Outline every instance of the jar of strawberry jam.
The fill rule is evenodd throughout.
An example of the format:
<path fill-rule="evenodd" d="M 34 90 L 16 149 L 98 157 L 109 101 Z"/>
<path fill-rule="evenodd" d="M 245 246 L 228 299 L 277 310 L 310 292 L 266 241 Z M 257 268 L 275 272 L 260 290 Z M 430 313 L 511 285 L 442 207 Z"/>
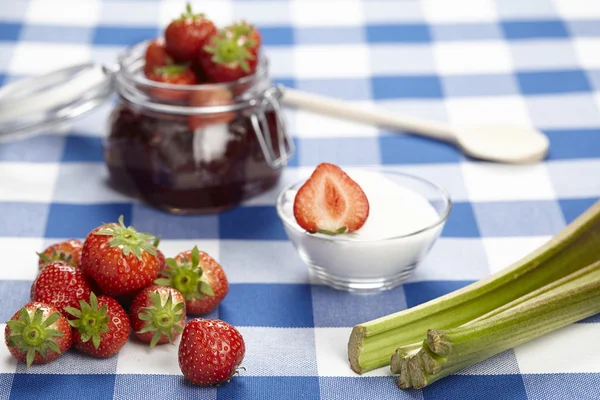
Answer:
<path fill-rule="evenodd" d="M 267 59 L 261 57 L 255 74 L 230 83 L 191 85 L 176 85 L 148 80 L 141 71 L 146 43 L 141 43 L 125 51 L 119 59 L 118 69 L 114 74 L 114 85 L 119 99 L 111 115 L 104 141 L 104 157 L 111 179 L 115 187 L 132 193 L 155 207 L 176 213 L 211 213 L 228 209 L 273 187 L 279 180 L 282 170 L 293 151 L 293 143 L 286 131 L 279 100 L 281 92 L 269 79 Z"/>
<path fill-rule="evenodd" d="M 115 95 L 117 100 L 105 127 L 103 154 L 112 186 L 157 208 L 172 213 L 213 213 L 223 211 L 264 192 L 275 185 L 294 150 L 293 142 L 287 133 L 279 102 L 282 91 L 270 81 L 267 59 L 261 55 L 254 74 L 229 83 L 186 85 L 167 84 L 147 79 L 143 72 L 146 41 L 128 48 L 120 55 L 116 67 L 91 64 L 77 65 L 7 85 L 0 92 L 0 141 L 16 140 L 36 134 L 57 131 L 63 124 L 92 110 Z"/>

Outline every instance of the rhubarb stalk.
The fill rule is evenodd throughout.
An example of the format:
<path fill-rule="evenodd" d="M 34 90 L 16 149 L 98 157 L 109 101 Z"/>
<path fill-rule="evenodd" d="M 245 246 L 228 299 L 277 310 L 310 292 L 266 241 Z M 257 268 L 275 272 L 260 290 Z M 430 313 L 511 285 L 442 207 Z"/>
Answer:
<path fill-rule="evenodd" d="M 401 348 L 395 354 L 405 354 L 400 360 L 396 360 L 394 370 L 399 374 L 398 385 L 402 388 L 422 388 L 444 377 L 543 335 L 600 312 L 600 261 L 586 269 L 586 273 L 578 274 L 563 285 L 557 286 L 504 311 L 484 319 L 455 328 L 444 330 L 428 330 L 426 340 L 420 350 L 415 353 L 413 346 L 409 346 L 408 352 Z"/>
<path fill-rule="evenodd" d="M 455 328 L 476 319 L 587 266 L 600 259 L 600 201 L 598 201 L 545 244 L 525 257 L 493 275 L 448 294 L 420 305 L 357 325 L 352 330 L 348 344 L 348 357 L 352 370 L 360 374 L 390 364 L 392 356 L 397 348 L 407 345 L 413 345 L 424 340 L 429 329 L 440 330 Z"/>

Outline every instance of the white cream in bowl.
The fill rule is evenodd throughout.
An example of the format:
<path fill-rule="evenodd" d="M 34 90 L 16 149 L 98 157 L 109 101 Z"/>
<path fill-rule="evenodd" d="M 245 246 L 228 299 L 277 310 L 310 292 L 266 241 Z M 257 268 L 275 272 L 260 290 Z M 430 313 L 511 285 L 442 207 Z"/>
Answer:
<path fill-rule="evenodd" d="M 378 291 L 396 286 L 407 278 L 418 263 L 427 253 L 439 236 L 451 207 L 450 199 L 444 191 L 428 181 L 409 175 L 393 172 L 361 170 L 346 170 L 347 174 L 361 186 L 369 201 L 370 210 L 368 219 L 360 229 L 352 233 L 337 235 L 309 234 L 296 223 L 293 213 L 293 204 L 296 193 L 303 182 L 298 183 L 280 193 L 277 206 L 287 234 L 302 258 L 319 278 L 337 288 L 356 291 Z"/>

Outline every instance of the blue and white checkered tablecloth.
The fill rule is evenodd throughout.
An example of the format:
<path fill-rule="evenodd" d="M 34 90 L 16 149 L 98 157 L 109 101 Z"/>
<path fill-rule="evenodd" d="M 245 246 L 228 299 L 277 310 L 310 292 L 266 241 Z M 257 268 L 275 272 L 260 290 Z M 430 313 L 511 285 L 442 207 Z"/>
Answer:
<path fill-rule="evenodd" d="M 351 295 L 314 283 L 286 236 L 273 206 L 278 188 L 220 216 L 176 216 L 164 214 L 116 193 L 107 187 L 100 143 L 112 104 L 106 105 L 63 130 L 0 146 L 0 321 L 4 322 L 29 299 L 29 287 L 36 274 L 36 251 L 65 238 L 83 238 L 94 226 L 122 215 L 140 230 L 161 234 L 163 250 L 169 255 L 196 245 L 221 261 L 231 282 L 231 291 L 213 316 L 239 327 L 248 348 L 241 375 L 219 388 L 201 388 L 186 384 L 177 365 L 176 346 L 167 345 L 151 350 L 131 340 L 117 356 L 101 361 L 70 351 L 51 364 L 28 369 L 10 357 L 5 346 L 0 346 L 0 399 L 50 398 L 55 399 L 380 399 L 600 399 L 600 318 L 595 317 L 535 340 L 418 391 L 400 391 L 386 367 L 357 377 L 347 365 L 346 345 L 352 325 L 427 301 L 491 274 L 541 245 L 600 197 L 600 2 L 595 0 L 266 0 L 201 0 L 192 4 L 220 24 L 243 17 L 257 24 L 262 32 L 274 79 L 286 85 L 371 106 L 458 124 L 503 121 L 536 126 L 548 135 L 551 145 L 548 160 L 537 165 L 509 166 L 469 160 L 447 144 L 289 109 L 285 113 L 298 150 L 285 172 L 280 187 L 310 172 L 322 160 L 345 166 L 382 165 L 428 178 L 450 190 L 455 206 L 440 239 L 410 280 L 396 289 L 374 296 Z M 184 1 L 58 0 L 2 0 L 0 7 L 0 84 L 84 61 L 111 63 L 125 46 L 156 36 L 171 18 L 182 11 Z"/>

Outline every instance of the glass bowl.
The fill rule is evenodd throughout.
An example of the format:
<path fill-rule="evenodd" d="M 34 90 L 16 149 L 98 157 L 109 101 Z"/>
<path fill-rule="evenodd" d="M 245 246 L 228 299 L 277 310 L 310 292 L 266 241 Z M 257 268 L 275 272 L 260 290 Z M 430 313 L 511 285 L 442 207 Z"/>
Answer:
<path fill-rule="evenodd" d="M 434 183 L 420 177 L 382 168 L 361 168 L 356 170 L 362 173 L 375 174 L 390 181 L 390 185 L 399 185 L 399 189 L 412 192 L 421 204 L 418 208 L 425 207 L 431 213 L 429 218 L 423 221 L 413 218 L 407 231 L 397 234 L 390 234 L 375 238 L 371 236 L 362 238 L 360 229 L 354 233 L 334 236 L 307 232 L 296 223 L 293 213 L 293 204 L 296 192 L 306 182 L 305 178 L 286 187 L 279 193 L 276 203 L 276 209 L 289 239 L 297 250 L 300 257 L 308 266 L 311 273 L 324 283 L 334 288 L 347 291 L 364 293 L 377 292 L 394 288 L 408 279 L 411 274 L 432 248 L 441 233 L 452 208 L 452 201 L 447 191 Z M 371 207 L 369 218 L 382 219 L 382 214 L 374 215 L 373 194 L 366 191 Z M 413 208 L 402 211 L 410 214 L 418 214 Z M 391 187 L 382 191 L 381 195 L 388 193 Z M 346 171 L 353 178 L 351 168 Z M 383 218 L 382 223 L 387 223 Z"/>

